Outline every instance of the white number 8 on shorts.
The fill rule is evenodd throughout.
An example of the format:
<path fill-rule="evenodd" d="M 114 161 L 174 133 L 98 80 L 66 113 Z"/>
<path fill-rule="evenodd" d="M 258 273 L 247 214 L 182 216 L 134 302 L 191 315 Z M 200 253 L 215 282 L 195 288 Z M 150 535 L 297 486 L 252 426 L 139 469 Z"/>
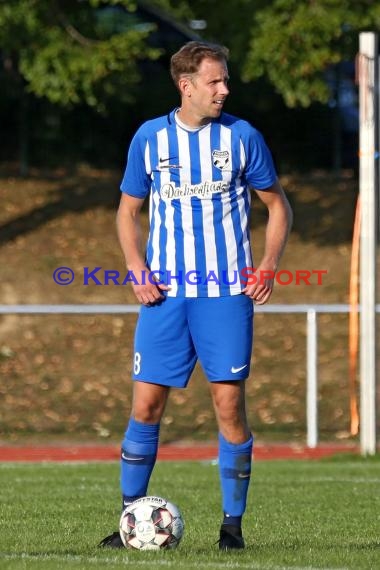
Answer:
<path fill-rule="evenodd" d="M 135 352 L 134 357 L 134 374 L 138 375 L 140 373 L 141 369 L 141 353 L 137 352 Z"/>

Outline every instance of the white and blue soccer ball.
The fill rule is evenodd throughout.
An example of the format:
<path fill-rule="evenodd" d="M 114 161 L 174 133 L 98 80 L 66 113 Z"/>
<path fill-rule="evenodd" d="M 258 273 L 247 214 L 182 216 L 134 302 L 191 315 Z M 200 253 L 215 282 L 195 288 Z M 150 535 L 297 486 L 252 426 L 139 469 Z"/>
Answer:
<path fill-rule="evenodd" d="M 184 522 L 180 511 L 176 505 L 163 498 L 155 496 L 148 496 L 138 499 L 129 505 L 123 512 L 121 516 L 119 528 L 121 538 L 123 543 L 126 548 L 141 550 L 149 550 L 172 549 L 177 547 L 183 535 L 184 529 Z"/>

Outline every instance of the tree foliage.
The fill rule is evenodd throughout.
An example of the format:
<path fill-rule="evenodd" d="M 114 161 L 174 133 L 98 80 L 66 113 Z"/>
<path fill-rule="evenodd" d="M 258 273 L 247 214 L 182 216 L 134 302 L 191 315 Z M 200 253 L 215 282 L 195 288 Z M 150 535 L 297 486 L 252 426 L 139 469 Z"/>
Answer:
<path fill-rule="evenodd" d="M 366 30 L 380 30 L 380 3 L 372 0 L 233 0 L 221 4 L 219 0 L 191 0 L 191 18 L 204 18 L 208 24 L 203 34 L 204 38 L 219 41 L 227 45 L 231 51 L 231 60 L 237 65 L 242 79 L 247 82 L 262 77 L 267 79 L 289 107 L 302 106 L 306 107 L 315 102 L 326 102 L 329 96 L 328 87 L 324 74 L 328 68 L 344 60 L 353 60 L 358 49 L 358 32 Z M 169 0 L 152 0 L 157 4 L 171 10 L 179 17 L 173 2 Z"/>
<path fill-rule="evenodd" d="M 13 85 L 65 107 L 83 103 L 104 112 L 114 96 L 121 102 L 132 101 L 134 88 L 139 82 L 138 61 L 153 60 L 160 56 L 160 49 L 152 47 L 148 40 L 152 27 L 140 25 L 134 17 L 137 0 L 15 0 L 11 2 L 0 0 L 0 53 L 2 64 L 2 79 L 13 80 Z M 372 0 L 233 0 L 222 3 L 218 0 L 140 0 L 139 4 L 153 6 L 169 14 L 178 21 L 187 25 L 193 18 L 206 20 L 207 28 L 199 32 L 205 39 L 221 42 L 229 47 L 234 68 L 245 83 L 264 77 L 283 98 L 288 107 L 307 106 L 314 102 L 326 102 L 329 96 L 325 73 L 333 65 L 348 59 L 353 60 L 358 48 L 358 32 L 368 29 L 380 29 L 380 3 Z M 118 12 L 108 7 L 127 9 Z"/>
<path fill-rule="evenodd" d="M 62 2 L 42 0 L 15 0 L 11 3 L 3 1 L 0 5 L 0 41 L 3 69 L 9 76 L 26 86 L 29 91 L 40 97 L 44 96 L 52 102 L 65 106 L 84 103 L 104 112 L 107 100 L 116 93 L 120 101 L 130 101 L 132 88 L 139 80 L 137 61 L 144 59 L 156 59 L 160 54 L 160 50 L 150 47 L 146 40 L 152 29 L 148 27 L 142 29 L 133 20 L 134 4 L 129 0 L 112 1 L 94 0 L 84 4 L 75 0 Z M 105 4 L 128 7 L 128 12 L 102 11 L 97 8 L 106 8 Z"/>
<path fill-rule="evenodd" d="M 247 81 L 265 75 L 282 95 L 287 105 L 291 107 L 298 105 L 307 106 L 313 101 L 326 102 L 329 95 L 324 73 L 329 67 L 346 59 L 353 59 L 358 49 L 358 33 L 367 28 L 378 28 L 380 24 L 380 4 L 369 0 L 276 0 L 256 13 L 250 35 L 249 50 L 243 66 L 243 76 Z"/>

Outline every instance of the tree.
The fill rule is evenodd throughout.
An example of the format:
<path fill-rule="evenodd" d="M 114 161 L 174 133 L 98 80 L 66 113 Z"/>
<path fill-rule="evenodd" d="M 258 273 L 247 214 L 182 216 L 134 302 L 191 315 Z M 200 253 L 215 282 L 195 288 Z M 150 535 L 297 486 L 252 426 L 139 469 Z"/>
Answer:
<path fill-rule="evenodd" d="M 0 1 L 0 80 L 2 84 L 2 103 L 6 108 L 11 100 L 18 106 L 18 150 L 21 175 L 26 175 L 28 171 L 30 134 L 33 129 L 30 125 L 33 118 L 31 107 L 35 97 L 44 99 L 57 106 L 68 109 L 80 105 L 91 107 L 98 112 L 106 114 L 117 96 L 118 104 L 133 102 L 140 79 L 138 63 L 143 60 L 155 60 L 160 56 L 161 50 L 153 47 L 146 41 L 154 26 L 140 26 L 134 14 L 135 6 L 131 0 L 90 0 L 86 2 L 68 0 L 64 2 L 43 0 L 16 0 L 12 2 Z"/>
<path fill-rule="evenodd" d="M 0 2 L 0 41 L 4 72 L 24 81 L 28 91 L 64 106 L 77 104 L 81 102 L 105 112 L 108 99 L 115 93 L 129 101 L 134 87 L 139 79 L 137 60 L 158 58 L 161 50 L 152 48 L 146 40 L 152 30 L 147 27 L 141 29 L 133 19 L 135 5 L 133 0 L 89 0 L 85 3 L 74 0 L 13 0 Z M 369 0 L 232 0 L 221 5 L 219 0 L 152 0 L 144 4 L 156 5 L 187 25 L 191 19 L 204 19 L 208 25 L 202 36 L 227 44 L 231 49 L 231 57 L 244 81 L 251 81 L 265 76 L 289 106 L 308 106 L 314 101 L 326 102 L 329 89 L 323 75 L 328 67 L 348 58 L 353 58 L 357 50 L 357 34 L 361 29 L 380 26 L 380 3 Z M 128 9 L 123 11 L 108 10 L 120 6 Z"/>
<path fill-rule="evenodd" d="M 249 50 L 243 66 L 243 78 L 249 81 L 265 74 L 275 88 L 283 97 L 288 106 L 293 107 L 297 105 L 308 106 L 314 101 L 325 102 L 329 99 L 329 89 L 326 82 L 325 73 L 330 67 L 345 60 L 353 60 L 358 49 L 358 32 L 366 28 L 378 28 L 380 24 L 380 4 L 371 0 L 276 0 L 265 8 L 256 13 L 250 35 Z"/>
<path fill-rule="evenodd" d="M 116 93 L 123 101 L 131 100 L 131 91 L 139 79 L 137 61 L 144 59 L 154 59 L 160 56 L 160 50 L 150 47 L 146 41 L 151 29 L 142 29 L 134 25 L 133 14 L 133 3 L 129 0 L 123 0 L 107 2 L 109 6 L 126 6 L 130 11 L 106 11 L 103 0 L 92 0 L 86 3 L 73 0 L 63 2 L 43 0 L 16 0 L 12 3 L 6 2 L 0 3 L 0 41 L 4 73 L 26 87 L 27 91 L 63 106 L 69 106 L 84 103 L 104 112 L 106 108 L 106 100 Z"/>
<path fill-rule="evenodd" d="M 168 18 L 188 26 L 191 20 L 206 20 L 207 28 L 198 32 L 206 39 L 222 43 L 230 47 L 232 84 L 239 96 L 233 100 L 246 109 L 245 114 L 249 116 L 254 101 L 255 109 L 273 115 L 273 106 L 277 109 L 280 97 L 288 108 L 300 107 L 306 108 L 316 103 L 325 103 L 331 96 L 331 82 L 327 81 L 325 73 L 338 68 L 337 64 L 346 60 L 353 61 L 358 48 L 358 31 L 380 27 L 380 3 L 372 0 L 233 0 L 222 3 L 218 0 L 17 0 L 12 2 L 0 0 L 0 79 L 2 86 L 0 97 L 4 113 L 10 100 L 18 101 L 21 148 L 27 149 L 26 139 L 30 102 L 35 97 L 66 109 L 84 105 L 105 115 L 117 106 L 135 102 L 141 83 L 141 61 L 149 74 L 157 65 L 149 67 L 149 62 L 159 62 L 161 70 L 166 73 L 174 45 L 163 45 L 162 38 L 171 35 L 160 26 L 168 13 Z M 157 26 L 142 25 L 136 14 L 137 6 L 156 10 L 164 16 Z M 167 96 L 166 90 L 162 97 L 156 98 L 139 93 L 149 111 L 156 112 L 158 106 Z M 135 108 L 141 113 L 142 104 Z"/>
<path fill-rule="evenodd" d="M 264 76 L 283 98 L 288 107 L 302 106 L 306 107 L 315 102 L 325 103 L 329 97 L 329 87 L 326 81 L 325 72 L 334 65 L 347 59 L 353 60 L 358 49 L 358 33 L 365 29 L 380 29 L 380 3 L 372 0 L 232 0 L 221 5 L 220 0 L 192 0 L 188 3 L 190 12 L 185 11 L 182 0 L 180 9 L 169 0 L 152 0 L 156 4 L 171 10 L 178 18 L 185 13 L 187 18 L 203 18 L 207 23 L 207 27 L 202 33 L 205 38 L 225 43 L 231 50 L 232 62 L 238 67 L 241 80 L 248 82 Z"/>
<path fill-rule="evenodd" d="M 207 23 L 207 28 L 201 32 L 205 39 L 221 42 L 231 48 L 231 67 L 234 73 L 233 83 L 236 94 L 236 74 L 246 87 L 238 83 L 240 104 L 247 115 L 252 107 L 264 113 L 271 107 L 271 112 L 266 114 L 266 125 L 273 118 L 276 131 L 281 116 L 281 131 L 285 136 L 284 115 L 290 115 L 282 106 L 275 94 L 280 96 L 287 109 L 298 109 L 292 111 L 293 129 L 286 134 L 293 136 L 295 116 L 300 122 L 297 139 L 301 141 L 302 135 L 308 140 L 316 134 L 312 128 L 311 116 L 317 121 L 319 135 L 333 146 L 327 150 L 327 155 L 331 156 L 334 169 L 339 172 L 344 160 L 348 164 L 356 163 L 355 154 L 355 130 L 345 132 L 346 147 L 342 147 L 342 128 L 348 128 L 347 119 L 348 115 L 342 108 L 342 100 L 355 99 L 355 88 L 353 82 L 353 65 L 358 48 L 358 33 L 364 30 L 377 30 L 380 26 L 380 3 L 372 0 L 232 0 L 221 5 L 218 0 L 191 0 L 191 18 L 203 18 Z M 171 0 L 152 0 L 174 11 Z M 353 107 L 349 112 L 355 115 Z M 327 145 L 313 145 L 321 148 Z M 344 90 L 345 96 L 340 98 Z"/>

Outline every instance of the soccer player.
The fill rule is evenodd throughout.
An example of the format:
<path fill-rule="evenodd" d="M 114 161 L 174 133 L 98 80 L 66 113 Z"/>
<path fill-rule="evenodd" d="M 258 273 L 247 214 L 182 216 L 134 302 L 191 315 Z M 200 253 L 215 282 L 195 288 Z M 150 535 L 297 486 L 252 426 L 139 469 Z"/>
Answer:
<path fill-rule="evenodd" d="M 160 423 L 171 387 L 185 388 L 198 358 L 208 379 L 219 430 L 219 465 L 223 510 L 218 547 L 223 550 L 244 549 L 242 523 L 250 478 L 253 440 L 247 421 L 245 402 L 245 380 L 249 376 L 253 335 L 253 304 L 265 304 L 271 296 L 275 273 L 286 242 L 291 223 L 291 210 L 276 174 L 271 155 L 260 133 L 247 122 L 224 112 L 223 107 L 229 93 L 227 60 L 229 51 L 224 47 L 204 42 L 190 41 L 171 57 L 171 75 L 180 94 L 181 105 L 164 116 L 146 122 L 137 131 L 131 143 L 121 189 L 122 193 L 117 218 L 118 234 L 135 295 L 142 305 L 136 328 L 133 369 L 134 389 L 132 411 L 121 449 L 121 487 L 124 508 L 134 500 L 147 494 L 148 484 L 157 456 Z M 249 216 L 252 188 L 268 209 L 265 250 L 254 277 L 245 269 L 253 266 L 249 234 Z M 145 254 L 141 243 L 140 211 L 147 195 L 150 203 L 150 228 Z M 100 546 L 123 547 L 118 531 L 103 539 Z"/>

